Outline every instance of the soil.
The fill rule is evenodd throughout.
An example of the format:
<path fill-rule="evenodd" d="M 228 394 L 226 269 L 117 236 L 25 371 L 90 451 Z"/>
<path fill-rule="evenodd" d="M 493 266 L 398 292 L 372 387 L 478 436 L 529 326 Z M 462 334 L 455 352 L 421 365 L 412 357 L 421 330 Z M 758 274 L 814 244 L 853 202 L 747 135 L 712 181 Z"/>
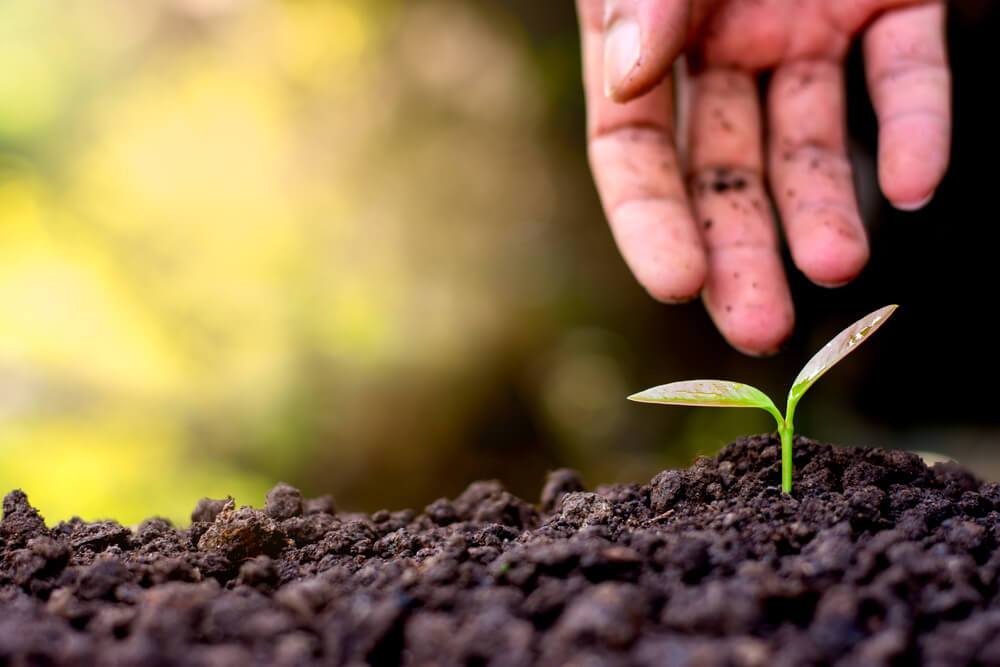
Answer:
<path fill-rule="evenodd" d="M 380 511 L 370 515 L 336 512 L 329 497 L 305 501 L 296 489 L 280 484 L 269 493 L 263 511 L 208 498 L 199 503 L 186 530 L 154 517 L 132 530 L 111 521 L 67 521 L 50 528 L 17 490 L 4 497 L 0 536 L 0 665 L 534 665 L 765 665 L 1000 664 L 1000 484 L 982 483 L 954 464 L 927 468 L 918 457 L 898 451 L 836 448 L 802 439 L 797 442 L 794 498 L 780 493 L 778 442 L 770 435 L 737 440 L 714 458 L 699 458 L 690 469 L 663 471 L 647 485 L 609 486 L 585 492 L 577 474 L 566 469 L 550 473 L 537 505 L 516 498 L 492 481 L 474 483 L 456 500 L 437 499 L 421 513 Z"/>

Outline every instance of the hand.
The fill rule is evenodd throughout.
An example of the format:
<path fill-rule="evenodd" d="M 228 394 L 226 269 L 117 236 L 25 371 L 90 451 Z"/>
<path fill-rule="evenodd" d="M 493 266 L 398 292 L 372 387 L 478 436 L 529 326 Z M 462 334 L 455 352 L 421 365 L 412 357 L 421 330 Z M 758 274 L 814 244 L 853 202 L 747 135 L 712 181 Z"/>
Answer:
<path fill-rule="evenodd" d="M 590 160 L 597 187 L 616 242 L 637 280 L 656 298 L 667 303 L 688 300 L 701 293 L 708 312 L 723 335 L 737 349 L 754 355 L 774 352 L 792 331 L 794 316 L 768 193 L 780 215 L 795 266 L 818 285 L 837 286 L 852 280 L 866 264 L 870 250 L 857 206 L 846 149 L 843 60 L 854 35 L 863 30 L 866 74 L 879 125 L 878 170 L 881 190 L 898 209 L 913 210 L 930 200 L 947 167 L 950 139 L 950 79 L 944 43 L 944 2 L 882 0 L 577 0 L 582 32 Z M 679 123 L 675 123 L 672 65 L 683 51 L 688 65 L 679 86 Z M 761 108 L 755 75 L 773 69 L 766 93 L 766 114 Z"/>

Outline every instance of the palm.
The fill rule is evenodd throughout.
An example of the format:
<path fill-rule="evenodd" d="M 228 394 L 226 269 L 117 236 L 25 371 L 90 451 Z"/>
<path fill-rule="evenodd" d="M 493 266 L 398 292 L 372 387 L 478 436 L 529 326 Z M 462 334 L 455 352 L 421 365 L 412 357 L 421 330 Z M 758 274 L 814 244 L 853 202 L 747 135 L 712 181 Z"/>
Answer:
<path fill-rule="evenodd" d="M 867 239 L 857 207 L 846 149 L 842 61 L 856 34 L 863 33 L 867 75 L 880 125 L 879 174 L 883 192 L 900 208 L 916 208 L 929 198 L 946 168 L 950 128 L 949 83 L 943 44 L 943 3 L 900 0 L 697 0 L 688 4 L 674 0 L 605 0 L 578 0 L 583 31 L 590 156 L 597 186 L 618 245 L 638 281 L 659 300 L 678 301 L 700 294 L 719 329 L 735 347 L 755 354 L 774 350 L 791 331 L 794 315 L 768 198 L 776 204 L 795 265 L 816 283 L 831 286 L 847 282 L 859 273 L 868 259 Z M 688 55 L 681 100 L 675 100 L 670 66 L 680 52 Z M 762 111 L 756 73 L 772 71 Z"/>
<path fill-rule="evenodd" d="M 749 3 L 744 0 L 702 0 L 693 7 L 694 19 L 697 23 L 694 35 L 695 49 L 704 56 L 706 63 L 722 66 L 734 66 L 753 71 L 768 69 L 799 59 L 824 59 L 838 61 L 844 56 L 854 36 L 869 18 L 867 11 L 861 11 L 857 0 L 802 0 L 798 2 L 783 0 Z"/>

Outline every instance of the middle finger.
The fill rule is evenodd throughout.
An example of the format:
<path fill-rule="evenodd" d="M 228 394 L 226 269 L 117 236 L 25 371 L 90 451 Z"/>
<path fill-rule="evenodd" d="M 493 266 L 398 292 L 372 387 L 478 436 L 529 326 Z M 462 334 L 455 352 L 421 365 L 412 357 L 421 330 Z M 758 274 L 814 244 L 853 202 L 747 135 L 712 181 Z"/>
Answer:
<path fill-rule="evenodd" d="M 691 80 L 690 141 L 691 188 L 695 207 L 709 254 L 708 275 L 703 297 L 708 312 L 724 336 L 736 349 L 753 354 L 773 353 L 790 334 L 794 323 L 794 313 L 790 293 L 782 266 L 777 233 L 762 177 L 763 156 L 760 106 L 755 83 L 751 75 L 739 70 L 711 68 L 693 75 Z"/>

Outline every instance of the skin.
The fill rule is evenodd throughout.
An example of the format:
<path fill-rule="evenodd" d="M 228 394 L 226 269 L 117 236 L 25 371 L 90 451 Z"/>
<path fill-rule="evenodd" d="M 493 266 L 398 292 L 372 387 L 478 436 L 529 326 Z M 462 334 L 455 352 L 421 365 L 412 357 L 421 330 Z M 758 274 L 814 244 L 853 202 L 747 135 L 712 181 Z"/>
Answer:
<path fill-rule="evenodd" d="M 899 209 L 914 210 L 929 202 L 947 167 L 951 133 L 950 78 L 944 40 L 945 3 L 898 0 L 577 0 L 582 35 L 590 162 L 601 201 L 619 249 L 639 283 L 656 299 L 673 304 L 700 296 L 718 329 L 737 350 L 756 355 L 774 353 L 793 330 L 794 310 L 782 264 L 774 213 L 779 214 L 795 266 L 816 284 L 831 287 L 846 284 L 860 273 L 869 258 L 868 242 L 857 205 L 846 147 L 843 60 L 852 41 L 861 35 L 868 84 L 879 125 L 878 172 L 881 191 Z M 771 71 L 770 84 L 761 96 L 757 75 Z M 683 54 L 685 65 L 673 67 Z"/>

